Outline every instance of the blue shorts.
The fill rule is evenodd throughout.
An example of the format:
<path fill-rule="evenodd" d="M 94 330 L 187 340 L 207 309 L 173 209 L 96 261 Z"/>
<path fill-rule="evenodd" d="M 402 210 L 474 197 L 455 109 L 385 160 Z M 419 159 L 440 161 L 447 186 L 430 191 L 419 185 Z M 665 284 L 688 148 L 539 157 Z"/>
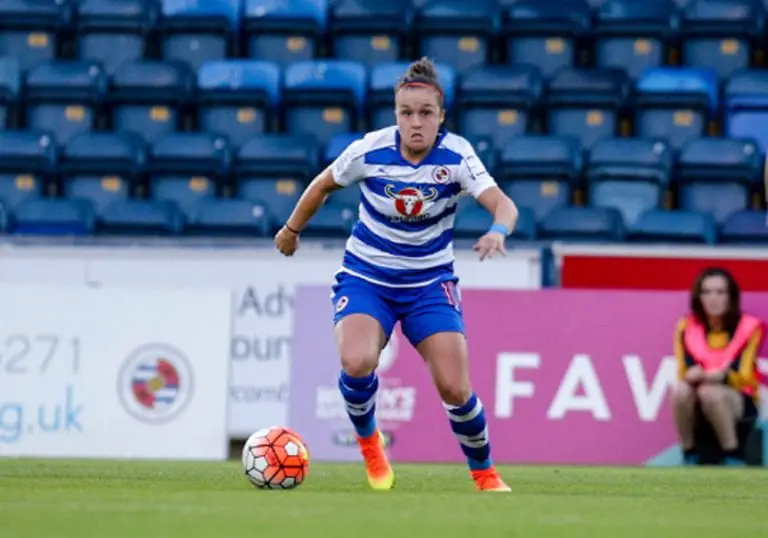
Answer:
<path fill-rule="evenodd" d="M 375 284 L 344 272 L 337 274 L 332 297 L 335 312 L 334 317 L 334 325 L 350 314 L 365 314 L 379 321 L 387 339 L 389 339 L 396 323 L 400 320 L 403 333 L 414 347 L 428 337 L 439 332 L 455 332 L 464 333 L 464 324 L 456 278 L 414 288 L 392 288 Z"/>

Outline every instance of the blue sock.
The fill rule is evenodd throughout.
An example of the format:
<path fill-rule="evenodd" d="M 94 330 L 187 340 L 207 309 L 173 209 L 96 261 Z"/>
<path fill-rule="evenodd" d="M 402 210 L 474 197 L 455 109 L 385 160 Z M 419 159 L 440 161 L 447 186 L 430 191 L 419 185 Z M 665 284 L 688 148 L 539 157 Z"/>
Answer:
<path fill-rule="evenodd" d="M 452 430 L 456 436 L 467 459 L 468 465 L 471 470 L 481 470 L 490 468 L 493 464 L 490 455 L 490 444 L 487 423 L 482 403 L 474 392 L 464 405 L 458 407 L 444 404 L 451 423 Z"/>
<path fill-rule="evenodd" d="M 376 430 L 375 415 L 375 405 L 377 392 L 379 384 L 378 378 L 375 372 L 365 377 L 352 377 L 342 371 L 339 377 L 338 386 L 344 399 L 347 413 L 359 436 L 365 438 L 373 434 Z"/>

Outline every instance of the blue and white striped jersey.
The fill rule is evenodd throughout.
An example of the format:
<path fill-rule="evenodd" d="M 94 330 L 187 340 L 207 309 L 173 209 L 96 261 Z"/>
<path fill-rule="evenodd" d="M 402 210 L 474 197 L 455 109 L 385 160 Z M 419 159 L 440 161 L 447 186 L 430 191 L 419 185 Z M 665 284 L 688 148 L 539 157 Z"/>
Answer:
<path fill-rule="evenodd" d="M 463 190 L 476 198 L 486 189 L 496 184 L 468 141 L 455 134 L 441 131 L 436 145 L 418 166 L 403 160 L 399 150 L 400 138 L 396 125 L 369 133 L 363 138 L 352 143 L 331 165 L 333 177 L 338 184 L 347 187 L 359 181 L 361 193 L 359 218 L 347 243 L 341 271 L 378 284 L 390 287 L 418 287 L 453 277 L 453 226 L 459 195 Z"/>

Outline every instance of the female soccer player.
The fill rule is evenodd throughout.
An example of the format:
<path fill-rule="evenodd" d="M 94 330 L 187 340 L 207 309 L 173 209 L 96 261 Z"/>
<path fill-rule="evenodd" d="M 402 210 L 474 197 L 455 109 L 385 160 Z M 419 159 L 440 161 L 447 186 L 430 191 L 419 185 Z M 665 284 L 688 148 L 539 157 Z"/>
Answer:
<path fill-rule="evenodd" d="M 461 191 L 466 191 L 494 215 L 494 223 L 473 247 L 482 260 L 496 253 L 505 254 L 504 242 L 517 220 L 517 207 L 496 185 L 468 141 L 441 128 L 445 115 L 443 93 L 433 64 L 426 57 L 412 64 L 395 89 L 395 112 L 398 125 L 369 133 L 351 145 L 307 187 L 285 225 L 275 236 L 278 251 L 289 257 L 297 250 L 301 230 L 333 191 L 360 181 L 361 195 L 359 218 L 346 245 L 345 255 L 333 287 L 335 333 L 341 360 L 339 387 L 356 431 L 370 486 L 379 491 L 393 488 L 395 477 L 383 448 L 374 415 L 378 381 L 376 372 L 379 356 L 390 337 L 396 322 L 400 320 L 402 331 L 427 363 L 455 434 L 466 457 L 473 480 L 480 491 L 511 491 L 496 472 L 491 457 L 487 424 L 482 403 L 471 388 L 463 320 L 453 263 L 452 233 L 457 202 Z"/>

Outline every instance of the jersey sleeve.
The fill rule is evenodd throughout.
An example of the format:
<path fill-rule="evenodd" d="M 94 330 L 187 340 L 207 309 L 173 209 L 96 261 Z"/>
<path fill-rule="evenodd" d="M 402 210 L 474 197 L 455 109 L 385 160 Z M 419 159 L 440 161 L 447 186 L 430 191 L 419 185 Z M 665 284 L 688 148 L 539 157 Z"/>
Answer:
<path fill-rule="evenodd" d="M 489 173 L 469 142 L 464 141 L 462 152 L 463 159 L 459 170 L 459 181 L 463 190 L 475 198 L 477 198 L 487 189 L 496 185 L 496 181 Z"/>
<path fill-rule="evenodd" d="M 335 182 L 341 186 L 346 187 L 364 178 L 364 159 L 366 143 L 364 139 L 353 141 L 331 164 L 331 171 Z"/>

